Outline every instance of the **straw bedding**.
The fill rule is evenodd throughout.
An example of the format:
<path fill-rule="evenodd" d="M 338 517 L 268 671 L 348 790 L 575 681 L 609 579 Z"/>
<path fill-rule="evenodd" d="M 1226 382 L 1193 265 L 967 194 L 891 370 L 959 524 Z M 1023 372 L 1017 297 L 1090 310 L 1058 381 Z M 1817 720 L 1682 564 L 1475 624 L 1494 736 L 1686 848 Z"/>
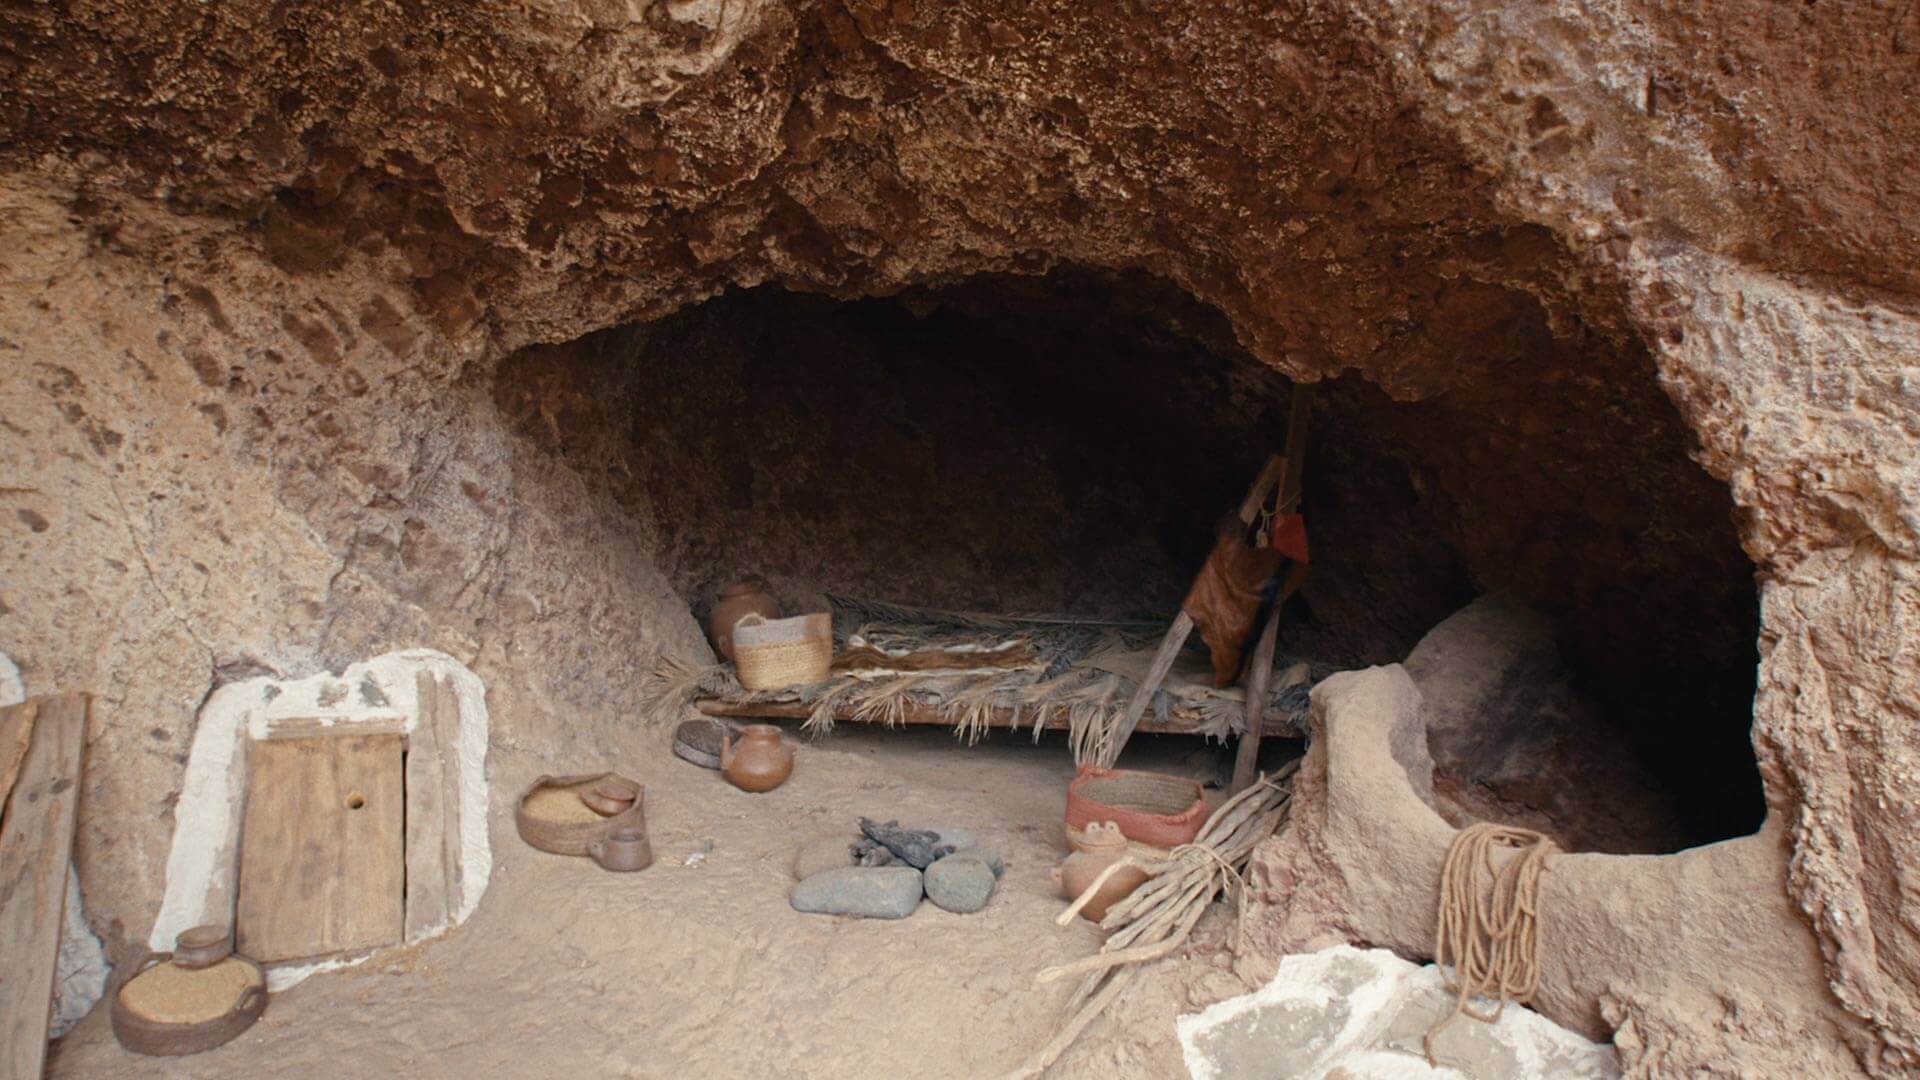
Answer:
<path fill-rule="evenodd" d="M 653 672 L 648 688 L 648 708 L 661 717 L 675 717 L 695 699 L 714 698 L 733 704 L 804 704 L 810 708 L 802 729 L 824 735 L 842 718 L 894 727 L 904 721 L 907 710 L 934 711 L 952 723 L 957 738 L 976 743 L 1001 711 L 1012 713 L 1015 728 L 1031 728 L 1035 739 L 1051 722 L 1063 722 L 1076 761 L 1099 760 L 1135 688 L 1134 678 L 1089 661 L 1154 647 L 1165 628 L 1157 623 L 1086 619 L 1056 615 L 1004 615 L 936 610 L 832 595 L 835 659 L 828 679 L 817 684 L 756 692 L 742 687 L 731 664 L 694 668 L 667 657 Z M 1160 721 L 1175 716 L 1198 724 L 1203 733 L 1223 738 L 1244 723 L 1244 696 L 1238 688 L 1200 694 L 1185 685 L 1156 693 L 1152 708 Z M 1269 707 L 1304 728 L 1307 677 L 1302 676 L 1275 689 Z M 1304 663 L 1289 659 L 1278 666 L 1284 671 Z"/>

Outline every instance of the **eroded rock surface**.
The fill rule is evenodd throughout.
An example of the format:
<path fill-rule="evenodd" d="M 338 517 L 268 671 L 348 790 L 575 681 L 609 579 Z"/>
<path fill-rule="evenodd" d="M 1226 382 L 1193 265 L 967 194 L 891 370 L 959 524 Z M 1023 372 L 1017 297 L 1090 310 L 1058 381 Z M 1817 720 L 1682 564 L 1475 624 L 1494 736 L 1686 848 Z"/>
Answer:
<path fill-rule="evenodd" d="M 1552 857 L 1538 893 L 1541 986 L 1532 1005 L 1547 1018 L 1597 1040 L 1613 1035 L 1630 1075 L 1653 1076 L 1710 1072 L 1730 1061 L 1757 1075 L 1847 1075 L 1861 1068 L 1845 1044 L 1861 1032 L 1832 999 L 1815 967 L 1816 942 L 1781 888 L 1788 851 L 1778 826 L 1755 835 L 1664 856 L 1563 853 Z M 1431 959 L 1442 862 L 1455 832 L 1422 796 L 1422 779 L 1431 775 L 1419 694 L 1403 668 L 1397 665 L 1335 675 L 1315 687 L 1310 722 L 1315 740 L 1296 778 L 1294 810 L 1278 838 L 1256 851 L 1250 871 L 1264 911 L 1254 922 L 1268 950 L 1282 954 L 1351 942 L 1389 948 L 1406 958 Z"/>
<path fill-rule="evenodd" d="M 1816 976 L 1863 1026 L 1858 1060 L 1887 1073 L 1920 1066 L 1920 925 L 1910 910 L 1920 852 L 1919 600 L 1920 189 L 1912 184 L 1915 8 L 1720 0 L 1690 9 L 1406 0 L 1104 9 L 1061 3 L 471 4 L 305 8 L 240 0 L 186 10 L 125 3 L 24 6 L 0 14 L 0 528 L 0 639 L 31 693 L 84 688 L 97 693 L 78 853 L 90 915 L 119 960 L 152 924 L 173 800 L 197 709 L 220 684 L 257 674 L 300 675 L 396 647 L 439 648 L 486 680 L 497 742 L 532 752 L 611 750 L 635 723 L 639 677 L 661 652 L 704 660 L 705 643 L 655 559 L 662 539 L 645 506 L 607 506 L 604 478 L 515 434 L 484 384 L 507 355 L 677 309 L 726 288 L 770 282 L 840 296 L 880 295 L 982 272 L 1033 274 L 1063 263 L 1158 274 L 1221 314 L 1238 348 L 1303 379 L 1352 371 L 1391 397 L 1434 406 L 1397 444 L 1431 465 L 1396 483 L 1461 548 L 1479 585 L 1565 591 L 1570 619 L 1605 643 L 1645 639 L 1643 671 L 1717 647 L 1686 627 L 1751 620 L 1751 595 L 1689 452 L 1729 487 L 1745 554 L 1761 573 L 1761 653 L 1753 729 L 1778 858 L 1755 887 L 1791 906 L 1820 947 Z M 1727 1038 L 1765 1044 L 1783 1031 L 1741 1016 Z M 559 424 L 572 389 L 561 386 L 533 412 Z"/>
<path fill-rule="evenodd" d="M 1406 658 L 1405 669 L 1419 691 L 1439 808 L 1454 825 L 1488 819 L 1524 826 L 1551 835 L 1563 849 L 1615 853 L 1665 853 L 1686 846 L 1670 798 L 1622 747 L 1622 737 L 1596 705 L 1572 688 L 1549 621 L 1510 595 L 1495 594 L 1480 599 L 1435 626 Z M 1729 791 L 1704 782 L 1681 791 L 1701 800 L 1732 800 L 1759 792 Z"/>

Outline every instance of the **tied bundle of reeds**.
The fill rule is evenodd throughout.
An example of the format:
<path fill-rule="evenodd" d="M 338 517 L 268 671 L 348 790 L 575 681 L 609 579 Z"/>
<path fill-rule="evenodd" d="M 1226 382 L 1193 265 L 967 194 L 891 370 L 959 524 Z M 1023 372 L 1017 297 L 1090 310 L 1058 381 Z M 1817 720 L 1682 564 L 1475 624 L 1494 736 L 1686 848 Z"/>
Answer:
<path fill-rule="evenodd" d="M 1100 952 L 1090 958 L 1042 970 L 1035 979 L 1043 984 L 1079 974 L 1085 977 L 1066 1005 L 1070 1015 L 1053 1039 L 1010 1076 L 1018 1079 L 1037 1076 L 1049 1067 L 1123 990 L 1141 965 L 1165 957 L 1183 945 L 1216 896 L 1231 891 L 1236 905 L 1236 931 L 1246 903 L 1245 868 L 1256 845 L 1275 834 L 1290 810 L 1291 778 L 1298 766 L 1297 759 L 1226 801 L 1210 817 L 1192 843 L 1175 848 L 1165 859 L 1151 860 L 1133 854 L 1107 868 L 1057 920 L 1067 926 L 1110 876 L 1129 865 L 1144 869 L 1150 876 L 1138 889 L 1109 908 L 1100 925 L 1111 933 Z"/>

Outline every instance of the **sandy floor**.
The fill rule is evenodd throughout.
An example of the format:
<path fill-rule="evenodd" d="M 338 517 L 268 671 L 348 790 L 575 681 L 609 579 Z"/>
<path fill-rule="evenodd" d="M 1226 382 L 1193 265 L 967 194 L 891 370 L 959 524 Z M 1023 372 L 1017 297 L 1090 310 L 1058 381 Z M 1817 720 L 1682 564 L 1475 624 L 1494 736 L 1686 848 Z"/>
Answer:
<path fill-rule="evenodd" d="M 539 854 L 518 841 L 508 811 L 512 794 L 541 772 L 586 772 L 595 762 L 543 762 L 498 751 L 493 759 L 495 872 L 489 892 L 470 923 L 447 936 L 340 973 L 318 976 L 274 999 L 262 1021 L 233 1044 L 194 1058 L 141 1059 L 118 1048 L 101 1007 L 53 1049 L 48 1075 L 73 1077 L 325 1075 L 459 1078 L 582 1076 L 950 1077 L 1004 1075 L 1052 1036 L 1069 984 L 1036 987 L 1032 975 L 1045 966 L 1096 952 L 1101 935 L 1085 921 L 1063 930 L 1051 921 L 1062 905 L 1046 876 L 1064 849 L 1060 820 L 1072 764 L 1062 747 L 1010 739 L 961 750 L 944 731 L 842 731 L 826 742 L 803 745 L 792 781 L 767 795 L 747 795 L 668 754 L 665 733 L 649 735 L 640 754 L 616 766 L 645 783 L 656 865 L 637 875 L 609 875 L 587 861 Z M 850 830 L 857 815 L 969 828 L 1006 857 L 1007 873 L 986 911 L 954 916 L 926 903 L 909 919 L 889 922 L 800 915 L 787 906 L 792 853 L 805 838 Z M 1201 946 L 1157 966 L 1091 1028 L 1051 1076 L 1184 1075 L 1172 1017 L 1250 988 L 1227 968 L 1228 956 Z M 1128 763 L 1203 776 L 1216 766 L 1197 739 L 1140 740 Z M 1227 921 L 1216 912 L 1198 936 L 1218 941 Z M 714 847 L 701 866 L 684 859 L 709 838 Z"/>

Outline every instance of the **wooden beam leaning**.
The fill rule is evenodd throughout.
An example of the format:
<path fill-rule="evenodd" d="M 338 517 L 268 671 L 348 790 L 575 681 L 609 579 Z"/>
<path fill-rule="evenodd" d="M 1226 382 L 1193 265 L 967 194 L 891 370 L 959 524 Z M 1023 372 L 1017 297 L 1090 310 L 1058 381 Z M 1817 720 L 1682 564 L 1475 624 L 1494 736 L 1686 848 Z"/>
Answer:
<path fill-rule="evenodd" d="M 1148 705 L 1164 680 L 1194 627 L 1193 619 L 1183 609 L 1176 616 L 1163 638 L 1145 678 L 1137 687 L 1120 722 L 1099 754 L 1096 764 L 1112 767 L 1138 725 Z M 1242 523 L 1251 524 L 1266 501 L 1269 492 L 1282 481 L 1287 469 L 1285 458 L 1275 455 L 1268 458 L 1237 510 Z"/>
<path fill-rule="evenodd" d="M 1268 698 L 1279 620 L 1286 600 L 1304 580 L 1306 566 L 1297 564 L 1290 567 L 1267 616 L 1252 658 L 1248 677 L 1245 724 L 1237 745 L 1235 767 L 1229 794 L 1243 791 L 1254 779 Z M 1307 386 L 1295 384 L 1290 401 L 1285 473 L 1276 501 L 1276 513 L 1292 513 L 1301 497 L 1305 439 L 1310 408 Z"/>
<path fill-rule="evenodd" d="M 1254 779 L 1261 739 L 1266 732 L 1266 708 L 1270 692 L 1272 665 L 1281 613 L 1286 601 L 1305 579 L 1306 565 L 1296 564 L 1290 567 L 1266 619 L 1252 659 L 1248 680 L 1245 721 L 1236 750 L 1236 760 L 1230 795 L 1245 789 Z"/>
<path fill-rule="evenodd" d="M 30 741 L 0 823 L 0 941 L 5 941 L 5 971 L 0 973 L 0 1077 L 39 1078 L 47 1046 L 53 987 L 75 825 L 89 704 L 86 694 L 75 694 L 36 698 L 4 710 L 10 721 L 31 725 Z M 16 719 L 24 709 L 26 720 Z"/>

